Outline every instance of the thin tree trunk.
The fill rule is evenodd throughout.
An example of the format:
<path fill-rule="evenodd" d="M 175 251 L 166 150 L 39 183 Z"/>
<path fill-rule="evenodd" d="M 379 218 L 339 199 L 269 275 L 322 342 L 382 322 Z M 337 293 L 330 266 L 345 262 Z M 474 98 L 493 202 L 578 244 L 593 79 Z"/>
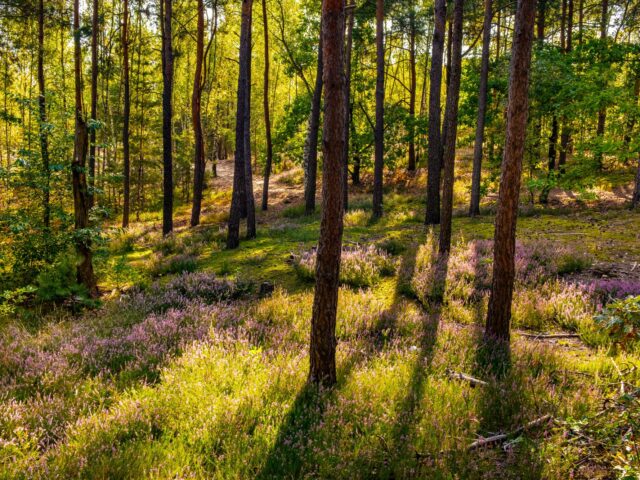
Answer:
<path fill-rule="evenodd" d="M 251 77 L 251 56 L 252 34 L 252 12 L 253 0 L 250 0 L 249 5 L 247 28 L 247 53 L 245 58 L 247 73 L 246 93 L 244 98 L 245 102 L 245 106 L 243 111 L 244 121 L 244 171 L 246 204 L 247 218 L 247 239 L 256 238 L 255 202 L 253 188 L 253 184 L 251 158 Z"/>
<path fill-rule="evenodd" d="M 528 106 L 528 86 L 536 0 L 519 0 L 515 23 L 510 71 L 509 96 L 507 111 L 506 137 L 495 225 L 492 288 L 489 302 L 485 333 L 485 338 L 508 341 L 510 336 L 510 327 L 511 309 L 515 271 L 515 238 L 523 156 L 524 152 Z"/>
<path fill-rule="evenodd" d="M 163 93 L 162 97 L 163 121 L 163 235 L 167 235 L 173 231 L 173 160 L 172 137 L 172 105 L 173 71 L 172 26 L 172 0 L 162 0 L 161 6 L 162 42 Z"/>
<path fill-rule="evenodd" d="M 432 60 L 430 76 L 429 120 L 428 143 L 428 182 L 427 189 L 426 224 L 431 225 L 440 223 L 440 189 L 441 163 L 442 153 L 440 124 L 441 106 L 442 67 L 446 10 L 446 0 L 435 0 L 435 18 L 432 48 Z"/>
<path fill-rule="evenodd" d="M 558 162 L 559 170 L 561 174 L 565 173 L 565 169 L 567 154 L 569 150 L 571 139 L 571 125 L 569 119 L 563 114 L 562 121 L 562 128 L 560 140 L 560 149 Z M 567 0 L 568 2 L 566 20 L 565 53 L 569 54 L 572 50 L 573 30 L 573 0 Z"/>
<path fill-rule="evenodd" d="M 75 87 L 75 134 L 74 151 L 72 167 L 72 182 L 74 202 L 74 213 L 76 236 L 76 249 L 80 258 L 77 268 L 77 281 L 86 288 L 89 295 L 95 298 L 98 294 L 97 285 L 93 269 L 92 259 L 91 238 L 86 232 L 89 226 L 89 204 L 86 174 L 86 161 L 88 146 L 88 128 L 83 114 L 82 95 L 82 58 L 80 36 L 80 21 L 79 0 L 74 0 L 73 30 L 74 34 L 74 65 Z"/>
<path fill-rule="evenodd" d="M 384 0 L 376 0 L 376 56 L 377 60 L 376 89 L 375 93 L 376 103 L 375 144 L 374 173 L 373 198 L 373 218 L 380 218 L 383 213 L 383 180 L 384 158 L 384 98 L 385 94 L 384 87 L 385 63 L 384 54 Z"/>
<path fill-rule="evenodd" d="M 270 105 L 269 100 L 269 81 L 270 59 L 269 43 L 268 22 L 266 0 L 262 0 L 263 32 L 264 30 L 264 50 L 265 54 L 264 59 L 265 64 L 264 67 L 263 98 L 266 142 L 267 152 L 264 174 L 262 198 L 262 210 L 265 211 L 268 209 L 268 199 L 269 181 L 272 168 L 273 156 L 273 146 L 271 132 Z"/>
<path fill-rule="evenodd" d="M 447 96 L 444 121 L 447 126 L 447 136 L 443 159 L 444 166 L 443 175 L 442 209 L 439 242 L 439 253 L 441 257 L 449 253 L 451 242 L 454 177 L 455 158 L 458 118 L 458 108 L 461 77 L 463 10 L 464 0 L 455 0 L 452 34 L 452 51 L 450 69 L 451 73 Z"/>
<path fill-rule="evenodd" d="M 410 172 L 414 172 L 416 168 L 415 135 L 415 118 L 416 104 L 417 84 L 416 61 L 416 25 L 415 12 L 411 11 L 411 16 L 412 14 L 409 36 L 409 50 L 410 72 L 410 90 L 409 113 L 410 128 L 409 135 L 409 147 L 408 170 Z"/>
<path fill-rule="evenodd" d="M 247 125 L 245 111 L 248 105 L 247 95 L 249 90 L 250 64 L 250 35 L 252 8 L 252 0 L 242 0 L 242 15 L 239 60 L 239 69 L 237 97 L 236 128 L 234 171 L 233 189 L 228 228 L 227 248 L 233 249 L 239 245 L 239 238 L 240 222 L 242 214 L 242 205 L 246 206 L 247 202 L 245 172 L 246 165 L 245 158 L 245 150 L 248 146 L 246 140 L 245 130 Z"/>
<path fill-rule="evenodd" d="M 97 115 L 98 75 L 98 50 L 99 28 L 99 0 L 93 0 L 92 19 L 91 61 L 91 118 L 95 123 Z M 90 209 L 94 205 L 95 199 L 96 152 L 96 129 L 94 125 L 89 132 L 90 136 L 89 141 L 89 189 L 88 196 Z"/>
<path fill-rule="evenodd" d="M 50 182 L 51 178 L 48 145 L 48 134 L 46 105 L 46 94 L 44 70 L 44 0 L 39 0 L 38 7 L 38 41 L 37 72 L 39 91 L 38 103 L 39 109 L 39 129 L 40 145 L 42 160 L 42 168 L 44 175 L 43 198 L 43 223 L 46 230 L 50 227 L 50 218 L 51 214 L 50 201 Z M 9 166 L 9 154 L 7 150 L 7 169 Z M 5 88 L 5 102 L 7 97 L 7 93 Z"/>
<path fill-rule="evenodd" d="M 345 140 L 343 160 L 343 208 L 345 212 L 348 207 L 348 196 L 349 152 L 350 134 L 352 110 L 351 99 L 351 62 L 353 39 L 354 15 L 355 3 L 348 6 L 346 13 L 347 17 L 346 22 L 345 73 Z"/>
<path fill-rule="evenodd" d="M 305 210 L 306 214 L 312 214 L 315 210 L 317 174 L 317 152 L 323 85 L 323 54 L 322 33 L 319 42 L 318 56 L 315 87 L 312 98 L 312 103 L 304 149 L 304 164 Z"/>
<path fill-rule="evenodd" d="M 602 170 L 603 166 L 603 154 L 601 150 L 601 146 L 605 131 L 606 121 L 606 106 L 602 104 L 598 113 L 596 136 L 600 140 L 598 148 L 599 149 L 596 155 L 596 162 L 598 169 Z M 600 29 L 600 38 L 603 42 L 607 39 L 608 17 L 608 0 L 602 0 L 601 20 Z"/>
<path fill-rule="evenodd" d="M 197 0 L 197 18 L 196 53 L 196 62 L 193 87 L 191 104 L 192 110 L 192 122 L 194 133 L 194 164 L 193 197 L 190 225 L 194 227 L 200 224 L 201 207 L 204 187 L 205 166 L 205 150 L 202 125 L 201 112 L 201 106 L 203 83 L 204 39 L 204 0 Z"/>
<path fill-rule="evenodd" d="M 124 229 L 129 226 L 130 207 L 130 186 L 131 182 L 130 163 L 130 88 L 129 61 L 129 4 L 128 0 L 123 0 L 123 26 L 122 33 L 123 67 L 124 100 L 123 121 L 123 130 L 122 134 L 123 144 L 123 215 L 122 225 Z"/>
<path fill-rule="evenodd" d="M 490 54 L 492 7 L 492 0 L 484 0 L 484 8 L 483 43 L 482 51 L 480 81 L 479 89 L 477 122 L 474 149 L 472 180 L 471 198 L 469 214 L 472 216 L 479 215 L 481 173 L 482 167 L 484 134 L 488 89 L 489 58 Z"/>
<path fill-rule="evenodd" d="M 325 65 L 323 71 L 325 87 L 325 118 L 323 134 L 323 156 L 325 168 L 323 168 L 323 206 L 316 265 L 316 284 L 313 307 L 310 343 L 310 367 L 309 378 L 310 382 L 330 386 L 336 384 L 336 339 L 335 335 L 339 277 L 343 223 L 343 167 L 343 155 L 345 134 L 344 95 L 344 0 L 324 0 L 322 8 L 322 42 L 324 51 L 323 58 Z"/>

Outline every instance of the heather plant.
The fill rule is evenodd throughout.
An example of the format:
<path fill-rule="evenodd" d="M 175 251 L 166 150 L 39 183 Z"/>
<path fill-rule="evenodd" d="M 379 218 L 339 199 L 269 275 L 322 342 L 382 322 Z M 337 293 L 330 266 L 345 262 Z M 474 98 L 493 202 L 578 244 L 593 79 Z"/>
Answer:
<path fill-rule="evenodd" d="M 344 246 L 342 251 L 340 271 L 340 283 L 353 287 L 370 287 L 377 283 L 381 277 L 394 275 L 396 267 L 395 261 L 385 252 L 372 245 L 364 246 L 357 245 L 355 246 Z M 315 271 L 316 253 L 314 249 L 293 256 L 292 261 L 294 269 L 299 278 L 305 281 L 312 281 L 315 277 Z"/>
<path fill-rule="evenodd" d="M 615 345 L 625 349 L 635 344 L 640 338 L 640 296 L 628 296 L 627 298 L 615 300 L 605 307 L 601 313 L 596 316 L 596 320 L 605 330 Z"/>

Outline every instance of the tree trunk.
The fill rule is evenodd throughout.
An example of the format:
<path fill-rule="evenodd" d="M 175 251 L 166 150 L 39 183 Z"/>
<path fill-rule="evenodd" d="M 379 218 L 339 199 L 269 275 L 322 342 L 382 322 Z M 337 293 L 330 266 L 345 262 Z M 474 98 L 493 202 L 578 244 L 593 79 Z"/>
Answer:
<path fill-rule="evenodd" d="M 242 17 L 247 18 L 246 25 L 246 54 L 244 59 L 246 63 L 247 79 L 245 86 L 246 92 L 244 96 L 245 105 L 243 110 L 244 128 L 244 168 L 245 190 L 245 201 L 247 216 L 247 239 L 256 238 L 255 202 L 253 188 L 251 157 L 251 90 L 251 56 L 252 34 L 252 12 L 253 0 L 250 0 L 248 7 L 248 13 Z"/>
<path fill-rule="evenodd" d="M 93 0 L 92 23 L 91 63 L 92 61 L 91 73 L 92 77 L 91 86 L 91 119 L 96 122 L 97 112 L 98 71 L 98 44 L 99 22 L 99 0 Z M 90 209 L 94 205 L 95 199 L 96 152 L 96 127 L 90 128 L 89 151 L 89 188 L 88 195 Z"/>
<path fill-rule="evenodd" d="M 383 211 L 383 180 L 384 158 L 384 76 L 385 72 L 384 55 L 384 0 L 376 0 L 376 54 L 377 62 L 376 89 L 375 93 L 376 103 L 375 144 L 374 174 L 373 197 L 373 218 L 381 218 Z"/>
<path fill-rule="evenodd" d="M 172 137 L 172 104 L 173 70 L 172 25 L 172 0 L 162 0 L 161 6 L 162 44 L 163 90 L 162 100 L 163 120 L 163 233 L 166 237 L 173 229 L 173 172 Z"/>
<path fill-rule="evenodd" d="M 263 97 L 265 129 L 267 152 L 264 175 L 264 179 L 262 197 L 262 210 L 265 211 L 268 209 L 268 199 L 269 181 L 272 167 L 273 157 L 273 148 L 271 132 L 270 106 L 269 101 L 269 80 L 270 60 L 268 22 L 266 0 L 262 0 L 263 32 L 264 30 L 264 50 L 265 54 L 264 59 L 265 64 L 264 67 Z"/>
<path fill-rule="evenodd" d="M 128 0 L 123 0 L 123 26 L 122 33 L 123 67 L 124 100 L 123 121 L 123 131 L 122 135 L 123 141 L 123 181 L 124 185 L 123 192 L 123 216 L 122 225 L 124 229 L 129 226 L 130 204 L 130 143 L 129 139 L 130 133 L 130 86 L 129 63 L 129 38 L 128 34 L 129 20 L 129 15 Z"/>
<path fill-rule="evenodd" d="M 305 214 L 312 214 L 315 210 L 317 174 L 317 150 L 322 99 L 323 79 L 323 39 L 321 33 L 319 43 L 318 56 L 315 87 L 312 98 L 312 103 L 304 149 L 304 160 Z"/>
<path fill-rule="evenodd" d="M 528 86 L 536 0 L 519 0 L 515 22 L 510 72 L 509 97 L 506 122 L 506 137 L 495 225 L 492 288 L 489 302 L 485 333 L 485 338 L 509 341 L 512 297 L 515 274 L 515 243 L 517 216 L 521 178 L 522 160 L 524 153 L 528 105 Z"/>
<path fill-rule="evenodd" d="M 606 106 L 602 104 L 598 113 L 596 136 L 600 141 L 599 150 L 596 155 L 596 162 L 598 169 L 602 170 L 603 166 L 603 155 L 600 149 L 601 143 L 605 133 L 606 117 Z M 602 0 L 601 20 L 600 29 L 600 38 L 603 42 L 607 39 L 608 17 L 608 0 Z"/>
<path fill-rule="evenodd" d="M 416 61 L 416 24 L 415 14 L 413 11 L 412 13 L 409 36 L 409 50 L 410 72 L 410 90 L 409 113 L 409 120 L 410 124 L 409 133 L 409 147 L 408 170 L 410 172 L 415 172 L 416 168 L 415 135 L 415 119 L 417 84 Z"/>
<path fill-rule="evenodd" d="M 249 91 L 250 63 L 250 35 L 252 8 L 252 0 L 242 0 L 242 16 L 239 61 L 238 89 L 237 98 L 236 129 L 233 189 L 228 228 L 227 248 L 233 249 L 239 245 L 239 232 L 242 213 L 242 205 L 247 206 L 246 184 L 245 173 L 246 166 L 245 157 L 245 150 L 248 146 L 247 142 L 248 132 L 245 132 L 247 124 L 245 111 L 249 104 L 247 96 Z"/>
<path fill-rule="evenodd" d="M 197 25 L 196 48 L 196 61 L 191 105 L 192 107 L 192 122 L 194 133 L 194 169 L 193 196 L 191 217 L 190 224 L 192 228 L 200 224 L 201 207 L 204 187 L 205 165 L 205 150 L 202 126 L 201 111 L 201 104 L 203 84 L 204 38 L 204 0 L 197 0 Z"/>
<path fill-rule="evenodd" d="M 560 139 L 560 149 L 558 162 L 559 170 L 561 174 L 565 173 L 565 168 L 567 156 L 570 147 L 571 137 L 571 125 L 569 119 L 563 114 L 562 121 L 562 127 Z M 573 0 L 568 0 L 566 19 L 565 53 L 569 53 L 572 51 L 573 31 Z"/>
<path fill-rule="evenodd" d="M 440 223 L 440 193 L 441 157 L 442 153 L 440 123 L 441 107 L 442 67 L 446 10 L 446 0 L 435 0 L 435 20 L 432 47 L 432 60 L 430 76 L 429 119 L 428 144 L 428 180 L 427 189 L 426 224 L 431 225 Z"/>
<path fill-rule="evenodd" d="M 439 254 L 443 256 L 449 253 L 451 242 L 452 218 L 453 201 L 454 173 L 458 118 L 458 108 L 461 77 L 463 10 L 464 0 L 455 0 L 452 34 L 452 52 L 450 68 L 450 79 L 447 96 L 444 121 L 447 128 L 447 136 L 443 159 L 444 166 L 443 175 L 442 209 L 439 242 Z"/>
<path fill-rule="evenodd" d="M 484 8 L 483 43 L 482 51 L 480 81 L 479 89 L 477 122 L 474 149 L 472 180 L 471 200 L 469 213 L 471 217 L 479 214 L 481 173 L 483 154 L 484 131 L 485 125 L 488 88 L 488 82 L 489 62 L 491 35 L 492 5 L 492 0 L 484 0 Z"/>
<path fill-rule="evenodd" d="M 345 73 L 345 139 L 343 161 L 343 208 L 345 212 L 348 207 L 348 196 L 349 192 L 348 188 L 349 160 L 349 146 L 352 110 L 351 99 L 351 60 L 353 40 L 354 14 L 355 3 L 348 7 L 347 13 L 346 28 Z"/>
<path fill-rule="evenodd" d="M 40 145 L 42 160 L 42 169 L 44 174 L 43 197 L 43 223 L 46 230 L 50 227 L 50 218 L 51 214 L 50 201 L 50 182 L 51 178 L 48 145 L 48 134 L 46 105 L 46 94 L 44 68 L 44 0 L 39 0 L 38 7 L 38 41 L 37 72 L 39 92 L 38 102 L 39 110 L 39 131 Z M 7 150 L 7 168 L 9 168 L 9 153 Z M 7 97 L 7 92 L 5 88 L 5 102 Z"/>
<path fill-rule="evenodd" d="M 313 307 L 310 343 L 310 367 L 309 378 L 310 382 L 330 386 L 336 384 L 336 340 L 335 336 L 338 289 L 343 223 L 343 180 L 343 155 L 345 134 L 344 95 L 344 0 L 324 0 L 322 8 L 322 28 L 325 93 L 325 117 L 323 135 L 323 206 L 316 265 L 316 284 Z"/>
<path fill-rule="evenodd" d="M 72 182 L 74 202 L 75 237 L 76 249 L 80 257 L 77 269 L 77 281 L 86 288 L 89 295 L 95 298 L 98 294 L 97 285 L 93 269 L 92 260 L 91 238 L 87 231 L 89 224 L 89 204 L 86 174 L 86 159 L 88 147 L 88 128 L 83 114 L 82 95 L 82 64 L 80 34 L 80 21 L 79 0 L 74 0 L 74 16 L 73 20 L 74 42 L 75 107 L 75 132 L 74 151 L 72 167 Z"/>

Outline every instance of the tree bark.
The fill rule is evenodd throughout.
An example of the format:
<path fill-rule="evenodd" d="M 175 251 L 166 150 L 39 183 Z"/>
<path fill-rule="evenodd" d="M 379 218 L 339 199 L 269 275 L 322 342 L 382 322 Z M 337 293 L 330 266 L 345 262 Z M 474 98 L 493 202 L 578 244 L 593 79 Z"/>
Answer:
<path fill-rule="evenodd" d="M 560 139 L 560 149 L 558 161 L 559 172 L 562 174 L 565 173 L 565 167 L 571 140 L 571 125 L 569 120 L 566 115 L 563 115 L 562 120 L 562 127 Z M 569 53 L 572 51 L 573 31 L 573 0 L 567 0 L 566 24 L 565 47 L 565 53 Z"/>
<path fill-rule="evenodd" d="M 79 0 L 74 0 L 73 6 L 74 56 L 75 100 L 75 133 L 74 152 L 72 166 L 72 182 L 74 202 L 75 237 L 76 249 L 80 258 L 77 268 L 77 281 L 85 287 L 90 296 L 95 297 L 99 294 L 93 269 L 92 258 L 91 239 L 87 231 L 89 224 L 89 204 L 86 174 L 86 159 L 88 147 L 88 128 L 83 114 L 82 95 L 82 58 L 80 36 L 80 21 Z"/>
<path fill-rule="evenodd" d="M 600 38 L 603 42 L 607 39 L 608 17 L 608 0 L 602 0 L 601 20 L 600 29 Z M 605 132 L 606 120 L 606 106 L 601 104 L 598 114 L 596 134 L 597 138 L 602 141 Z M 596 155 L 596 162 L 598 169 L 602 170 L 603 166 L 603 155 L 601 151 L 598 151 Z"/>
<path fill-rule="evenodd" d="M 383 180 L 384 158 L 384 77 L 385 73 L 384 54 L 384 0 L 376 0 L 376 55 L 377 61 L 376 90 L 375 94 L 376 102 L 375 145 L 374 172 L 373 199 L 373 218 L 380 218 L 383 213 Z"/>
<path fill-rule="evenodd" d="M 479 215 L 481 173 L 482 167 L 484 135 L 488 89 L 489 57 L 490 53 L 492 10 L 492 0 L 484 0 L 483 48 L 482 49 L 480 81 L 479 89 L 477 122 L 474 149 L 472 180 L 471 198 L 469 214 L 472 216 Z"/>
<path fill-rule="evenodd" d="M 270 105 L 269 102 L 269 80 L 270 60 L 268 22 L 266 0 L 262 0 L 263 32 L 264 30 L 264 50 L 265 54 L 264 59 L 265 64 L 264 66 L 263 99 L 266 143 L 267 152 L 264 175 L 264 179 L 262 197 L 262 210 L 265 211 L 268 209 L 268 199 L 269 181 L 272 167 L 273 157 L 273 146 L 271 132 Z"/>
<path fill-rule="evenodd" d="M 442 257 L 450 252 L 451 241 L 453 199 L 455 155 L 458 119 L 458 109 L 461 77 L 463 10 L 464 0 L 455 0 L 452 33 L 452 51 L 450 69 L 450 77 L 445 110 L 445 124 L 447 128 L 447 136 L 443 159 L 444 168 L 443 173 L 443 181 L 441 223 L 439 241 L 439 253 Z"/>
<path fill-rule="evenodd" d="M 51 208 L 50 207 L 50 183 L 51 178 L 48 142 L 48 134 L 46 104 L 46 89 L 44 71 L 44 0 L 39 0 L 38 7 L 38 43 L 37 72 L 39 92 L 38 102 L 39 110 L 39 135 L 42 160 L 42 169 L 44 174 L 43 197 L 43 224 L 46 230 L 50 227 Z M 7 169 L 9 166 L 9 153 L 7 148 Z M 5 88 L 5 102 L 7 97 L 7 93 Z"/>
<path fill-rule="evenodd" d="M 243 203 L 246 210 L 248 196 L 246 190 L 246 161 L 245 149 L 249 147 L 247 140 L 250 133 L 246 131 L 248 115 L 245 111 L 250 103 L 248 97 L 250 77 L 250 34 L 252 10 L 252 0 L 242 0 L 241 36 L 240 41 L 238 86 L 237 100 L 234 172 L 233 189 L 228 228 L 227 248 L 233 249 L 239 245 L 239 232 Z"/>
<path fill-rule="evenodd" d="M 343 208 L 345 212 L 348 208 L 348 196 L 349 192 L 348 188 L 349 162 L 349 148 L 352 110 L 351 99 L 351 62 L 353 39 L 354 15 L 355 3 L 348 6 L 346 25 L 345 75 L 345 140 L 343 160 Z"/>
<path fill-rule="evenodd" d="M 95 123 L 97 115 L 98 67 L 98 45 L 99 23 L 99 0 L 93 0 L 92 23 L 91 61 L 92 65 L 91 70 L 92 79 L 91 84 L 91 118 Z M 88 193 L 89 205 L 90 209 L 94 204 L 95 198 L 96 153 L 96 127 L 90 128 L 89 151 L 89 189 Z"/>
<path fill-rule="evenodd" d="M 312 98 L 312 103 L 304 149 L 304 160 L 305 214 L 311 214 L 315 211 L 317 174 L 317 150 L 319 131 L 322 98 L 323 82 L 323 39 L 321 33 L 319 43 L 316 77 L 316 80 Z"/>
<path fill-rule="evenodd" d="M 322 26 L 325 95 L 325 118 L 323 134 L 323 156 L 324 160 L 323 179 L 323 206 L 316 265 L 316 284 L 313 307 L 310 343 L 310 363 L 309 382 L 330 386 L 336 384 L 336 340 L 335 335 L 338 294 L 338 286 L 343 226 L 343 180 L 343 155 L 345 134 L 344 95 L 344 0 L 324 0 L 322 8 Z"/>
<path fill-rule="evenodd" d="M 495 223 L 492 288 L 489 302 L 485 333 L 485 338 L 508 341 L 510 336 L 510 327 L 511 309 L 515 271 L 515 246 L 517 215 L 521 180 L 522 160 L 524 152 L 528 105 L 528 86 L 536 0 L 519 0 L 516 14 L 510 70 L 509 97 L 507 110 L 505 150 L 502 165 L 498 204 Z"/>
<path fill-rule="evenodd" d="M 410 128 L 409 129 L 409 145 L 408 172 L 415 172 L 416 168 L 415 135 L 415 117 L 416 105 L 417 83 L 416 60 L 416 24 L 415 13 L 413 10 L 411 13 L 409 39 L 409 51 L 410 73 L 410 90 L 409 113 Z"/>
<path fill-rule="evenodd" d="M 196 60 L 193 89 L 192 94 L 192 122 L 194 133 L 194 175 L 192 208 L 190 224 L 192 228 L 200 224 L 201 209 L 204 185 L 205 167 L 205 150 L 201 114 L 201 106 L 203 83 L 204 37 L 204 0 L 197 0 L 197 23 L 196 46 Z"/>
<path fill-rule="evenodd" d="M 446 0 L 435 0 L 435 11 L 434 30 L 432 46 L 432 61 L 430 75 L 429 120 L 428 143 L 428 180 L 427 189 L 426 224 L 431 225 L 440 223 L 440 189 L 441 163 L 442 153 L 440 124 L 441 106 L 442 71 L 446 9 Z"/>
<path fill-rule="evenodd" d="M 251 156 L 251 58 L 252 36 L 252 12 L 253 0 L 250 0 L 247 15 L 243 15 L 243 20 L 246 16 L 246 54 L 244 59 L 246 63 L 247 81 L 245 85 L 246 91 L 244 98 L 245 104 L 243 112 L 244 124 L 244 168 L 245 190 L 245 201 L 247 216 L 247 228 L 246 239 L 256 238 L 255 197 L 254 199 Z"/>
<path fill-rule="evenodd" d="M 128 0 L 123 0 L 123 26 L 122 33 L 123 67 L 124 100 L 123 121 L 123 131 L 122 135 L 123 141 L 123 181 L 124 185 L 123 192 L 123 216 L 122 225 L 124 229 L 129 226 L 130 207 L 130 144 L 130 86 L 129 63 L 129 37 L 128 33 L 129 27 L 129 15 Z"/>
<path fill-rule="evenodd" d="M 172 26 L 172 0 L 161 0 L 162 48 L 163 88 L 162 102 L 163 118 L 163 235 L 167 235 L 173 231 L 173 172 L 172 137 L 172 105 L 173 71 Z"/>

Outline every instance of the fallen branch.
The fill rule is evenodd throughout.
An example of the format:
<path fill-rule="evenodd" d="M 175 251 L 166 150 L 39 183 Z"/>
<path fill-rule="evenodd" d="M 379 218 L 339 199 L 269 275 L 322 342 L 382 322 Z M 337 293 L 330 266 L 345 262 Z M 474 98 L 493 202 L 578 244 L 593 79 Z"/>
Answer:
<path fill-rule="evenodd" d="M 536 339 L 543 339 L 541 340 L 550 339 L 567 339 L 572 338 L 577 339 L 581 339 L 580 334 L 567 333 L 549 334 L 540 334 L 520 333 L 520 335 L 526 337 Z"/>
<path fill-rule="evenodd" d="M 450 378 L 462 380 L 467 381 L 472 387 L 481 386 L 485 386 L 489 384 L 487 382 L 473 377 L 463 373 L 456 372 L 451 370 L 447 370 L 447 374 Z"/>
<path fill-rule="evenodd" d="M 528 423 L 511 432 L 492 436 L 485 438 L 481 438 L 473 442 L 468 448 L 468 450 L 473 450 L 498 443 L 501 443 L 526 431 L 549 422 L 552 418 L 551 415 L 545 415 Z"/>

